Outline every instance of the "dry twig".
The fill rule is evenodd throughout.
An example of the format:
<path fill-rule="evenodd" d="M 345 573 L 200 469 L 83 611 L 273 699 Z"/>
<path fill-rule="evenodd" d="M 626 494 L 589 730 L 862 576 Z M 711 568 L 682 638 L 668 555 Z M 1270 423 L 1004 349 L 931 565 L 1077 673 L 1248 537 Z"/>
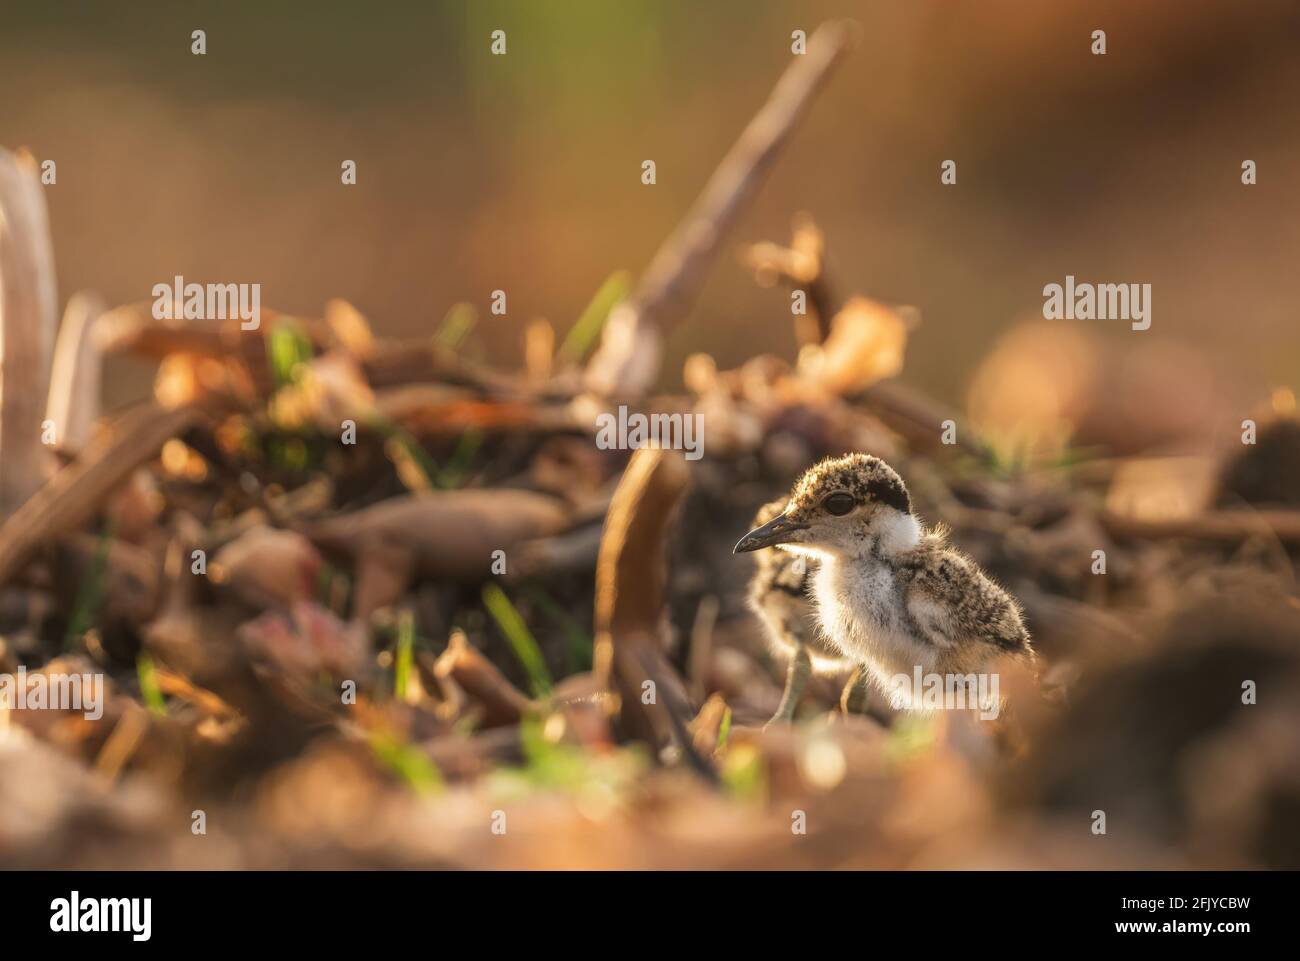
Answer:
<path fill-rule="evenodd" d="M 56 447 L 65 454 L 76 454 L 90 441 L 95 422 L 100 414 L 101 354 L 91 335 L 92 327 L 106 308 L 98 294 L 83 292 L 73 296 L 66 306 L 56 342 L 50 381 L 46 416 L 56 427 Z"/>
<path fill-rule="evenodd" d="M 112 491 L 127 479 L 133 470 L 156 455 L 166 441 L 184 432 L 200 416 L 196 408 L 163 409 L 151 403 L 136 407 L 120 418 L 93 443 L 77 460 L 63 468 L 0 526 L 0 584 L 6 583 L 40 544 L 56 536 L 71 532 L 92 517 Z"/>
<path fill-rule="evenodd" d="M 1111 512 L 1104 513 L 1101 518 L 1103 525 L 1112 536 L 1123 539 L 1158 539 L 1182 537 L 1232 543 L 1242 541 L 1254 536 L 1263 536 L 1287 542 L 1300 542 L 1300 511 L 1275 510 L 1253 511 L 1224 511 L 1207 511 L 1194 516 L 1163 519 L 1141 519 Z"/>
<path fill-rule="evenodd" d="M 0 517 L 8 516 L 31 497 L 44 481 L 50 464 L 49 449 L 42 442 L 42 423 L 56 326 L 57 296 L 52 249 L 43 190 L 32 157 L 24 152 L 16 155 L 0 149 Z"/>
<path fill-rule="evenodd" d="M 599 394 L 642 395 L 651 387 L 660 369 L 662 331 L 688 311 L 723 240 L 757 190 L 762 179 L 835 66 L 853 44 L 857 28 L 851 21 L 830 21 L 820 26 L 809 41 L 806 55 L 796 57 L 776 85 L 768 99 L 721 162 L 688 213 L 658 251 L 629 300 L 615 308 L 608 319 L 600 346 L 588 365 L 585 378 L 588 388 Z"/>
<path fill-rule="evenodd" d="M 684 757 L 697 771 L 712 775 L 710 764 L 696 753 L 687 733 L 690 712 L 684 684 L 664 655 L 666 586 L 665 553 L 669 519 L 688 484 L 689 473 L 682 455 L 648 447 L 635 452 L 611 503 L 597 565 L 596 588 L 594 673 L 603 688 L 616 693 L 623 723 L 627 732 L 662 749 L 675 739 Z"/>

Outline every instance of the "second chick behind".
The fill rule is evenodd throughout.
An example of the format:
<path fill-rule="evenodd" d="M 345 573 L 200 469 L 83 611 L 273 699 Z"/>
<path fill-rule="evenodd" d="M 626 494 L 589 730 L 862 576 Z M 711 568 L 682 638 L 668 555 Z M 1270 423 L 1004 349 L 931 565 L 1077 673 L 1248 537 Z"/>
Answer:
<path fill-rule="evenodd" d="M 783 551 L 769 550 L 755 553 L 756 569 L 750 581 L 747 598 L 749 607 L 761 621 L 773 655 L 787 661 L 787 677 L 780 705 L 769 723 L 792 720 L 798 702 L 812 673 L 831 675 L 853 671 L 856 667 L 823 639 L 808 591 L 816 565 L 815 559 Z M 780 515 L 786 507 L 786 499 L 781 498 L 763 505 L 754 516 L 754 527 L 760 527 Z M 845 691 L 847 707 L 849 695 L 859 687 L 856 670 Z"/>

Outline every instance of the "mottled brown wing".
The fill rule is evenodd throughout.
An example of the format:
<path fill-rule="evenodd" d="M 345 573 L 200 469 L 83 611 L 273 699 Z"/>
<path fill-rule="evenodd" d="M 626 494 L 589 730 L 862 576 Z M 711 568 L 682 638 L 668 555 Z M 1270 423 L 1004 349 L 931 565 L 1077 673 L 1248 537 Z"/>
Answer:
<path fill-rule="evenodd" d="M 950 547 L 926 552 L 910 570 L 911 575 L 906 593 L 908 611 L 921 629 L 939 647 L 950 648 L 971 640 L 986 643 L 1006 651 L 1030 652 L 1029 639 L 1018 605 L 1009 594 L 984 574 L 974 562 Z"/>

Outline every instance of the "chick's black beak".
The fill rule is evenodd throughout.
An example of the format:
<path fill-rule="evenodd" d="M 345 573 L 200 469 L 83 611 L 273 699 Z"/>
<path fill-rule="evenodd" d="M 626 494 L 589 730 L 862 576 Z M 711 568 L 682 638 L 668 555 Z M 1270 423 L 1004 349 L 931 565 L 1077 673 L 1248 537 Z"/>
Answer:
<path fill-rule="evenodd" d="M 766 524 L 747 533 L 734 547 L 733 553 L 750 552 L 788 542 L 794 532 L 808 529 L 809 525 L 792 521 L 783 513 Z"/>

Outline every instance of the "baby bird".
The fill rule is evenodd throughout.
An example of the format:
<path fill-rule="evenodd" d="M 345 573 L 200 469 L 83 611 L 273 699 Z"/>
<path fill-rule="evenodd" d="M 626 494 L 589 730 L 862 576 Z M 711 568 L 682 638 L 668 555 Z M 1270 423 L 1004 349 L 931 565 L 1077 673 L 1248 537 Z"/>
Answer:
<path fill-rule="evenodd" d="M 780 704 L 769 723 L 789 722 L 812 672 L 832 674 L 852 669 L 854 665 L 820 636 L 814 610 L 808 592 L 816 562 L 810 558 L 781 551 L 765 551 L 757 555 L 755 572 L 749 584 L 747 603 L 763 624 L 774 655 L 788 660 L 786 683 Z M 782 514 L 787 502 L 784 497 L 761 506 L 754 519 L 754 527 L 761 527 Z"/>
<path fill-rule="evenodd" d="M 910 689 L 915 667 L 923 673 L 951 677 L 979 672 L 994 656 L 1007 654 L 1032 660 L 1034 655 L 1018 604 L 970 559 L 947 543 L 943 529 L 927 530 L 913 513 L 910 497 L 900 476 L 878 457 L 862 454 L 850 454 L 817 463 L 797 481 L 784 511 L 742 537 L 734 549 L 737 554 L 775 546 L 818 562 L 811 589 L 822 634 L 835 649 L 859 664 L 898 708 L 917 707 Z"/>

